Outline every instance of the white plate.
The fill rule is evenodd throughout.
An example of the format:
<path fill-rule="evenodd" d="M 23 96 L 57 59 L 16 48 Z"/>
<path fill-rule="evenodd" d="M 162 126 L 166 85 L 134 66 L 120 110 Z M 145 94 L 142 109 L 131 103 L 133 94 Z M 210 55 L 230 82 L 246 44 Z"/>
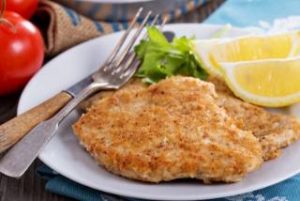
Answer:
<path fill-rule="evenodd" d="M 300 169 L 300 161 L 297 153 L 300 153 L 300 143 L 296 143 L 285 150 L 282 156 L 278 159 L 265 163 L 261 169 L 249 175 L 242 181 L 238 183 L 232 184 L 205 185 L 198 181 L 192 182 L 171 182 L 159 184 L 149 184 L 132 181 L 109 173 L 97 165 L 78 143 L 77 139 L 73 135 L 70 126 L 79 116 L 77 112 L 73 112 L 63 123 L 54 139 L 50 142 L 42 152 L 39 157 L 43 162 L 61 174 L 74 181 L 89 187 L 99 190 L 120 195 L 139 198 L 162 200 L 196 200 L 216 198 L 244 193 L 263 188 L 281 181 L 299 173 Z M 31 80 L 25 89 L 21 97 L 18 109 L 19 114 L 66 88 L 95 70 L 105 60 L 121 33 L 117 33 L 89 41 L 69 50 L 55 58 L 42 68 L 42 70 Z M 215 32 L 220 29 L 220 26 L 216 26 L 196 24 L 178 24 L 168 26 L 164 29 L 174 31 L 178 35 L 195 36 L 198 38 L 206 38 L 211 36 Z M 249 31 L 236 29 L 232 29 L 228 35 L 233 36 L 249 33 Z"/>

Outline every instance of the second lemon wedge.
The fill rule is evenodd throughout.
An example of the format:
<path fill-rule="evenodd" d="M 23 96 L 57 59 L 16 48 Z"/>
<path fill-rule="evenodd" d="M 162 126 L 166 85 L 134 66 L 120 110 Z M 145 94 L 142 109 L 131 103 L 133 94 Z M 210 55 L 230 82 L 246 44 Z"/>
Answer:
<path fill-rule="evenodd" d="M 230 88 L 236 95 L 244 100 L 258 105 L 270 107 L 280 107 L 290 105 L 300 101 L 300 56 L 295 58 L 287 59 L 280 59 L 256 61 L 231 63 L 221 63 L 221 68 L 225 81 Z"/>
<path fill-rule="evenodd" d="M 192 46 L 194 53 L 201 64 L 210 74 L 215 75 L 221 77 L 220 64 L 222 62 L 230 62 L 253 61 L 258 60 L 288 58 L 293 57 L 299 55 L 300 51 L 300 31 L 294 31 L 285 33 L 269 35 L 253 35 L 245 36 L 237 38 L 229 39 L 217 39 L 201 40 L 197 40 L 193 42 Z"/>

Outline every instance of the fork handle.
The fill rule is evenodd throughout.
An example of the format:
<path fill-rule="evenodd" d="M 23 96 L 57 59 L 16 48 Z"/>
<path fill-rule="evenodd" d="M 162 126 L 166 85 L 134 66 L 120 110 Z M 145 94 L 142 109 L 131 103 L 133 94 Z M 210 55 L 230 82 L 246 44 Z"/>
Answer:
<path fill-rule="evenodd" d="M 36 126 L 25 136 L 15 145 L 2 157 L 0 161 L 0 172 L 5 175 L 11 177 L 18 178 L 23 175 L 30 165 L 33 162 L 40 152 L 48 143 L 54 136 L 59 125 L 66 116 L 83 100 L 93 93 L 101 89 L 105 89 L 105 86 L 110 86 L 105 83 L 101 84 L 93 83 L 84 89 L 70 101 L 58 112 L 49 119 L 40 123 Z"/>
<path fill-rule="evenodd" d="M 65 92 L 62 92 L 49 99 L 35 107 L 24 113 L 8 121 L 0 126 L 0 153 L 5 151 L 17 142 L 23 137 L 33 128 L 38 124 L 43 121 L 49 118 L 65 105 L 72 99 L 71 95 Z"/>

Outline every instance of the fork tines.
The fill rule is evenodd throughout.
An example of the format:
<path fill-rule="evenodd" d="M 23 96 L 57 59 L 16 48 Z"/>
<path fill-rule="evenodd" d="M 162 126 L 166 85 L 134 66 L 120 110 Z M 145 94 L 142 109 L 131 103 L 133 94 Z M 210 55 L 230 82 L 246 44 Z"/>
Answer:
<path fill-rule="evenodd" d="M 159 24 L 160 15 L 155 15 L 150 24 L 149 22 L 153 11 L 148 11 L 145 16 L 141 23 L 138 23 L 139 20 L 143 11 L 143 8 L 140 8 L 131 22 L 127 30 L 125 31 L 110 55 L 106 61 L 104 67 L 104 71 L 109 71 L 113 74 L 117 75 L 122 71 L 123 73 L 127 69 L 133 65 L 139 65 L 139 61 L 136 58 L 134 51 L 132 50 L 134 45 L 137 41 L 141 34 L 146 25 L 154 26 L 157 24 L 161 30 L 168 18 L 164 18 Z M 141 38 L 145 39 L 147 37 L 147 33 Z M 127 75 L 121 74 L 118 76 L 125 76 Z"/>

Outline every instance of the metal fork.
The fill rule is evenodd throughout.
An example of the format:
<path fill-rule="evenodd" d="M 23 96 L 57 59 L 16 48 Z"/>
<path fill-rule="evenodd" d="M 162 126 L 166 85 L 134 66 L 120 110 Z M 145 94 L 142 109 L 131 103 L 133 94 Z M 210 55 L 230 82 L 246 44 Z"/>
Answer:
<path fill-rule="evenodd" d="M 124 85 L 135 73 L 140 63 L 136 58 L 135 53 L 131 49 L 139 37 L 142 31 L 148 22 L 152 12 L 150 10 L 140 25 L 133 31 L 132 30 L 137 23 L 137 21 L 143 9 L 141 7 L 127 30 L 123 35 L 110 55 L 103 66 L 96 72 L 92 76 L 93 81 L 76 95 L 74 97 L 69 103 L 50 119 L 41 123 L 31 130 L 28 134 L 6 153 L 6 155 L 0 160 L 0 172 L 8 176 L 17 178 L 23 175 L 30 165 L 38 155 L 44 146 L 51 140 L 63 119 L 82 101 L 92 94 L 101 90 L 114 89 L 118 89 Z M 159 16 L 157 15 L 153 20 L 151 25 L 155 25 L 157 23 Z M 131 32 L 133 32 L 134 32 L 132 38 L 126 43 Z M 70 90 L 76 91 L 78 87 L 77 85 L 75 88 Z M 83 84 L 87 81 L 83 79 L 82 84 Z"/>

